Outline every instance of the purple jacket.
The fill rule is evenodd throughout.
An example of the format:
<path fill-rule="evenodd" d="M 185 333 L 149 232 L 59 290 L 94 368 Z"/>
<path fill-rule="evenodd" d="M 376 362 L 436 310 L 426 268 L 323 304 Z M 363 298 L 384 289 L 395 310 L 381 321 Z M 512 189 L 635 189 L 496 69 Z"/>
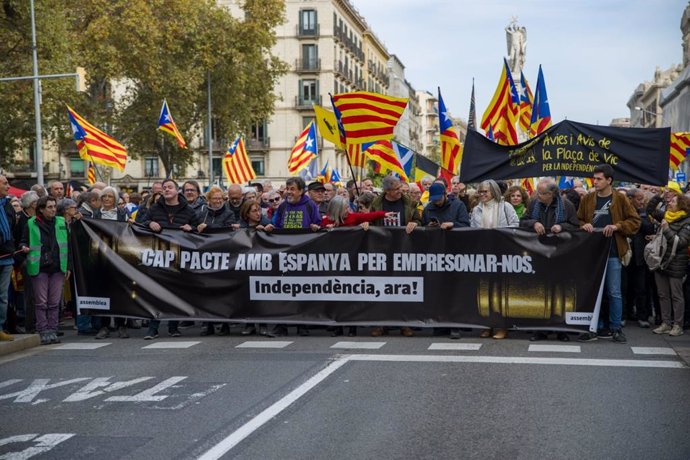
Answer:
<path fill-rule="evenodd" d="M 286 199 L 276 210 L 274 221 L 275 228 L 291 229 L 308 228 L 312 224 L 321 225 L 321 218 L 318 207 L 305 193 L 296 204 L 289 203 Z"/>

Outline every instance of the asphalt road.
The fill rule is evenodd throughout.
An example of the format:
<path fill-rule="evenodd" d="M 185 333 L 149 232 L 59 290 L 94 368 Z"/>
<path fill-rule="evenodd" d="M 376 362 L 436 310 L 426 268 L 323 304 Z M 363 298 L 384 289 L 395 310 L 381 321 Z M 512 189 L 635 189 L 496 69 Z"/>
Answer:
<path fill-rule="evenodd" d="M 235 328 L 231 337 L 199 337 L 199 328 L 183 329 L 183 337 L 142 341 L 144 330 L 133 331 L 130 340 L 111 338 L 102 342 L 68 332 L 61 345 L 37 348 L 0 358 L 0 458 L 190 459 L 195 458 L 283 459 L 398 458 L 563 458 L 690 459 L 690 369 L 677 353 L 679 342 L 635 327 L 627 327 L 628 345 L 602 340 L 591 343 L 537 342 L 558 348 L 535 350 L 527 333 L 514 333 L 506 340 L 479 339 L 478 333 L 466 333 L 459 342 L 421 332 L 411 339 L 394 334 L 382 337 L 333 338 L 324 331 L 312 331 L 312 336 L 271 339 L 239 336 Z"/>

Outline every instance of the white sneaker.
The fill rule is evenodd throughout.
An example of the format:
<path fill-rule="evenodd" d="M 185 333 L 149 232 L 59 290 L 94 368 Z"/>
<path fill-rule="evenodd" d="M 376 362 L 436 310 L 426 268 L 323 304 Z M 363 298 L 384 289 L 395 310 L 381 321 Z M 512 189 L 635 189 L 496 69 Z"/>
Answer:
<path fill-rule="evenodd" d="M 678 324 L 675 324 L 669 333 L 670 336 L 676 337 L 684 334 L 684 332 L 682 326 Z"/>
<path fill-rule="evenodd" d="M 668 334 L 671 330 L 672 332 L 672 327 L 668 324 L 666 323 L 662 323 L 659 327 L 655 328 L 652 332 L 656 334 Z"/>
<path fill-rule="evenodd" d="M 642 328 L 648 328 L 650 327 L 650 323 L 648 321 L 640 320 L 639 321 L 639 327 Z"/>

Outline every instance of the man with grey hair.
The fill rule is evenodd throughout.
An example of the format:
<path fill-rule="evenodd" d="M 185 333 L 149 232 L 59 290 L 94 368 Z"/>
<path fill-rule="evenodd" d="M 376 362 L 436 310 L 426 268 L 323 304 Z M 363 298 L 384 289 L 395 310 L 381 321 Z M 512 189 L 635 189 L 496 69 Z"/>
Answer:
<path fill-rule="evenodd" d="M 64 185 L 59 181 L 52 181 L 48 188 L 48 194 L 56 200 L 56 202 L 64 198 L 65 194 L 64 193 Z"/>
<path fill-rule="evenodd" d="M 235 221 L 240 223 L 240 210 L 242 203 L 243 195 L 243 191 L 241 186 L 237 184 L 231 184 L 228 186 L 227 193 L 228 197 L 227 206 L 235 215 Z"/>
<path fill-rule="evenodd" d="M 543 178 L 537 183 L 536 197 L 530 201 L 526 211 L 520 221 L 520 227 L 533 229 L 539 236 L 548 233 L 556 234 L 564 231 L 571 232 L 579 229 L 579 221 L 573 204 L 561 195 L 558 185 L 552 178 Z M 534 341 L 544 340 L 548 338 L 549 331 L 536 331 L 529 340 Z M 569 336 L 564 332 L 557 332 L 557 338 L 561 341 L 570 341 Z"/>
<path fill-rule="evenodd" d="M 543 178 L 537 183 L 536 195 L 536 199 L 532 199 L 528 205 L 527 210 L 520 221 L 520 227 L 533 229 L 539 235 L 543 235 L 547 233 L 559 233 L 563 231 L 573 232 L 579 228 L 579 222 L 577 216 L 577 212 L 572 204 L 561 196 L 559 188 L 556 182 L 551 178 Z"/>
<path fill-rule="evenodd" d="M 30 191 L 34 191 L 38 196 L 40 198 L 47 195 L 47 192 L 44 186 L 40 184 L 34 184 L 30 189 Z"/>
<path fill-rule="evenodd" d="M 373 223 L 374 225 L 393 226 L 404 226 L 407 234 L 410 234 L 417 226 L 421 224 L 421 217 L 414 201 L 407 196 L 402 194 L 402 186 L 400 180 L 392 175 L 384 177 L 382 185 L 383 193 L 376 197 L 372 203 L 371 211 L 385 211 L 389 213 L 395 213 L 395 217 L 387 217 L 378 220 Z M 383 327 L 375 327 L 370 334 L 375 337 L 383 335 L 386 331 Z M 410 338 L 413 334 L 412 329 L 408 327 L 401 327 L 401 334 Z"/>
<path fill-rule="evenodd" d="M 378 196 L 373 202 L 371 211 L 378 211 L 395 212 L 398 217 L 391 219 L 379 219 L 374 225 L 395 226 L 404 226 L 408 234 L 412 232 L 416 226 L 421 224 L 421 215 L 416 207 L 416 203 L 410 198 L 402 194 L 402 186 L 400 180 L 393 176 L 385 176 L 382 185 L 383 194 Z"/>

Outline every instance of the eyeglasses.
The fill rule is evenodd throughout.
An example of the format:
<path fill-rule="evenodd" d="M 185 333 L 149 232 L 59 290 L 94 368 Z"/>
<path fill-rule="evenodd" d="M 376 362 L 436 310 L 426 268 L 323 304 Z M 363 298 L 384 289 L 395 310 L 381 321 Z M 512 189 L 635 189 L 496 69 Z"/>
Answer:
<path fill-rule="evenodd" d="M 478 190 L 478 193 L 481 194 L 487 194 L 490 192 L 486 190 Z"/>
<path fill-rule="evenodd" d="M 184 193 L 195 193 L 198 191 L 194 189 L 186 189 L 185 188 Z"/>
<path fill-rule="evenodd" d="M 282 199 L 278 197 L 272 199 L 268 199 L 268 202 L 278 202 Z"/>

